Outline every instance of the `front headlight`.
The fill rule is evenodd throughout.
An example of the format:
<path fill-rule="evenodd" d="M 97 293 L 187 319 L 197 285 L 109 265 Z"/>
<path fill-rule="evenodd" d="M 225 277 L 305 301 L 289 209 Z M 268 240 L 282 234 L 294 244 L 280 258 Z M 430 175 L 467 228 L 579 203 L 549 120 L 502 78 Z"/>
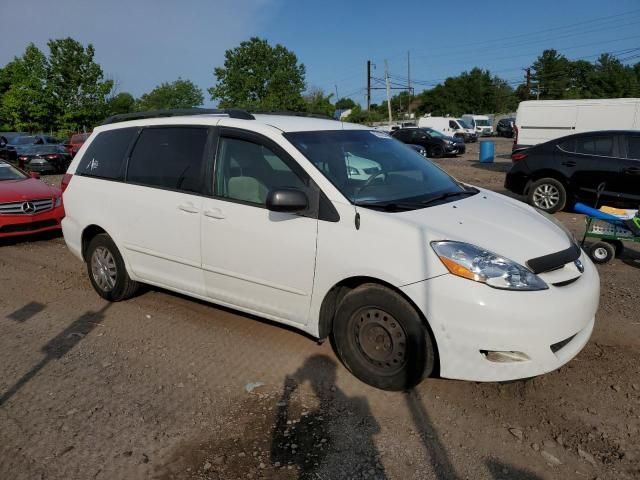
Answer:
<path fill-rule="evenodd" d="M 348 169 L 348 174 L 352 176 L 356 176 L 360 174 L 359 170 L 353 167 L 349 166 Z"/>
<path fill-rule="evenodd" d="M 494 288 L 521 291 L 543 290 L 548 288 L 547 284 L 531 271 L 517 263 L 494 253 L 473 245 L 461 242 L 448 241 L 431 242 L 432 247 L 449 272 L 457 276 L 485 284 Z"/>

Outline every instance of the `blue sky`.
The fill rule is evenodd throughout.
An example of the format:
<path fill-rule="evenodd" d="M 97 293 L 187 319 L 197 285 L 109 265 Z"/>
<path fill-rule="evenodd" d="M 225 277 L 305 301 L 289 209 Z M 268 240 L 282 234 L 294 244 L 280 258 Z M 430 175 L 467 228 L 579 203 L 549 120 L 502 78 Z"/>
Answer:
<path fill-rule="evenodd" d="M 29 41 L 46 50 L 47 39 L 70 36 L 84 43 L 93 43 L 106 76 L 115 80 L 120 91 L 128 91 L 138 96 L 164 81 L 172 81 L 179 77 L 191 79 L 205 91 L 206 105 L 211 106 L 206 88 L 214 84 L 213 68 L 223 64 L 225 50 L 252 36 L 264 37 L 272 44 L 280 43 L 296 53 L 307 69 L 307 84 L 333 93 L 337 84 L 339 96 L 348 95 L 360 103 L 365 102 L 366 62 L 369 58 L 375 65 L 374 76 L 383 78 L 385 58 L 395 83 L 406 84 L 407 68 L 407 50 L 411 52 L 411 76 L 418 91 L 475 66 L 490 70 L 515 84 L 523 75 L 522 68 L 530 64 L 544 48 L 555 48 L 568 57 L 592 60 L 601 52 L 621 52 L 621 57 L 634 55 L 622 53 L 625 49 L 640 48 L 640 2 L 636 0 L 595 1 L 591 0 L 518 2 L 470 1 L 443 2 L 407 1 L 403 2 L 375 1 L 208 0 L 0 0 L 0 66 L 21 54 Z M 374 102 L 380 102 L 385 91 L 374 91 Z"/>

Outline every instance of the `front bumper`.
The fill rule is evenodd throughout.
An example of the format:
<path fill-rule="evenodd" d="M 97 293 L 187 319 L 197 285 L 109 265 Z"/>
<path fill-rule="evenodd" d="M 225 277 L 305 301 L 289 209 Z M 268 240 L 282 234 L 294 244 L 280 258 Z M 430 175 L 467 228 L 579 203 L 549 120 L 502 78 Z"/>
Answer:
<path fill-rule="evenodd" d="M 11 237 L 35 234 L 47 231 L 57 230 L 61 229 L 61 221 L 65 215 L 63 205 L 44 212 L 38 213 L 34 215 L 0 215 L 0 238 Z"/>
<path fill-rule="evenodd" d="M 449 154 L 464 154 L 466 150 L 466 146 L 463 144 L 455 144 L 453 145 L 447 145 L 445 149 L 446 153 Z"/>
<path fill-rule="evenodd" d="M 438 347 L 442 377 L 475 381 L 505 381 L 537 376 L 557 369 L 573 358 L 586 344 L 592 332 L 599 301 L 599 277 L 596 269 L 583 253 L 581 257 L 585 270 L 578 280 L 565 286 L 549 286 L 548 290 L 528 292 L 498 290 L 485 285 L 448 274 L 401 288 L 422 311 L 429 322 Z M 523 352 L 529 360 L 500 363 L 492 361 L 482 352 Z"/>

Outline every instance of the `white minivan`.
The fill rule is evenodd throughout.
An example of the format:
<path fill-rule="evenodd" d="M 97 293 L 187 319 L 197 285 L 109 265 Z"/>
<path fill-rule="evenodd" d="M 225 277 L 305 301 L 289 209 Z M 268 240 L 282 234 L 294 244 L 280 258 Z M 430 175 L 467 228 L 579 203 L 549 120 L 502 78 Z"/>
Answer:
<path fill-rule="evenodd" d="M 629 130 L 640 129 L 640 98 L 621 98 L 617 99 L 548 100 L 532 101 L 524 101 L 519 104 L 516 117 L 516 133 L 513 150 L 529 147 L 571 134 L 591 131 L 608 130 Z"/>
<path fill-rule="evenodd" d="M 355 376 L 379 389 L 409 389 L 427 375 L 478 381 L 499 381 L 535 376 L 561 367 L 582 349 L 592 333 L 599 297 L 599 274 L 568 231 L 525 203 L 456 180 L 409 147 L 384 133 L 364 126 L 316 118 L 248 113 L 240 110 L 199 110 L 118 115 L 94 130 L 63 177 L 65 216 L 62 225 L 67 248 L 86 264 L 88 276 L 97 294 L 112 302 L 131 298 L 143 282 L 298 328 L 319 339 L 331 337 L 338 357 Z M 352 176 L 348 167 L 358 168 L 360 174 Z"/>
<path fill-rule="evenodd" d="M 473 142 L 477 141 L 477 136 L 474 131 L 458 119 L 447 117 L 435 117 L 428 115 L 418 118 L 418 127 L 423 128 L 430 128 L 451 137 L 456 137 L 463 138 L 465 142 Z"/>

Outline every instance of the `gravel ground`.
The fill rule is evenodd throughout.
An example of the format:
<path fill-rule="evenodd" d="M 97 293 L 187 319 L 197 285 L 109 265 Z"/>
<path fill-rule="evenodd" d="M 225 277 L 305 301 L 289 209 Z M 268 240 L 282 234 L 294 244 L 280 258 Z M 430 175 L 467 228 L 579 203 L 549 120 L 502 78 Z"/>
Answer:
<path fill-rule="evenodd" d="M 592 340 L 574 360 L 558 371 L 526 381 L 485 384 L 429 378 L 409 394 L 377 391 L 355 380 L 337 360 L 327 343 L 319 345 L 301 333 L 249 316 L 153 288 L 125 303 L 107 304 L 92 291 L 83 266 L 69 254 L 60 236 L 51 235 L 28 240 L 0 242 L 0 479 L 234 479 L 238 478 L 308 479 L 631 479 L 640 477 L 640 349 L 640 315 L 636 312 L 640 291 L 640 248 L 634 247 L 608 265 L 598 267 L 602 283 L 601 304 Z M 501 192 L 511 143 L 497 139 L 497 163 L 481 166 L 477 161 L 478 144 L 471 144 L 466 156 L 436 161 L 457 178 Z M 563 213 L 556 215 L 577 234 L 584 222 L 580 215 Z M 61 177 L 44 178 L 54 185 Z"/>

